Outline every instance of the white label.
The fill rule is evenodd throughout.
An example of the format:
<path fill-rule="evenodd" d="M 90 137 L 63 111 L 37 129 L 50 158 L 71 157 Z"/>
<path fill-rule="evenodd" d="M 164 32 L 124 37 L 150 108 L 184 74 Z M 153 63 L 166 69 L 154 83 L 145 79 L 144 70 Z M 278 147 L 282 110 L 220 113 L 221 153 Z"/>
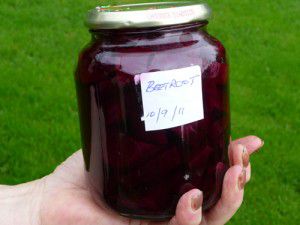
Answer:
<path fill-rule="evenodd" d="M 190 67 L 172 70 L 144 73 L 140 75 L 144 115 L 142 119 L 145 123 L 145 130 L 150 131 L 166 129 L 184 125 L 190 123 L 204 119 L 203 107 L 201 71 L 200 66 L 192 66 Z"/>

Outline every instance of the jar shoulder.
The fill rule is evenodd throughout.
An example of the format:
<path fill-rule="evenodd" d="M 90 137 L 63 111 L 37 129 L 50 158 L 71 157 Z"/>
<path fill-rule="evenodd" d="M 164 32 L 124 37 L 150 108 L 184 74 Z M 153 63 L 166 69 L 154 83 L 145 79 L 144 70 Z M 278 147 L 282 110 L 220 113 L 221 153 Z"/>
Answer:
<path fill-rule="evenodd" d="M 201 30 L 196 32 L 185 32 L 175 35 L 171 34 L 167 35 L 127 37 L 116 37 L 93 40 L 81 51 L 79 58 L 77 72 L 77 77 L 96 77 L 100 78 L 101 74 L 106 75 L 115 71 L 119 71 L 130 75 L 134 75 L 147 72 L 162 70 L 176 69 L 193 65 L 200 65 L 203 72 L 211 64 L 216 62 L 227 64 L 225 48 L 221 42 L 206 32 Z"/>

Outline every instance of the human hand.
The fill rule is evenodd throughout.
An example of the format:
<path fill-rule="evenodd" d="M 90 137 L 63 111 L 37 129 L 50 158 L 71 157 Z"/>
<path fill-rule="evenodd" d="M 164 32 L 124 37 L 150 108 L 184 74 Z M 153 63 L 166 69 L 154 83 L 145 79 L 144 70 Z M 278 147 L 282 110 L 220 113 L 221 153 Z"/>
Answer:
<path fill-rule="evenodd" d="M 197 189 L 193 189 L 182 196 L 177 204 L 176 214 L 170 221 L 162 222 L 141 221 L 127 218 L 121 216 L 115 212 L 105 207 L 103 203 L 97 204 L 93 200 L 88 183 L 86 180 L 83 169 L 84 163 L 81 151 L 78 151 L 63 163 L 50 175 L 40 180 L 19 186 L 13 187 L 4 187 L 0 188 L 0 215 L 4 220 L 4 225 L 20 224 L 27 225 L 128 225 L 137 224 L 160 225 L 218 225 L 225 224 L 236 212 L 242 203 L 245 183 L 249 181 L 251 174 L 251 167 L 249 161 L 249 156 L 263 146 L 263 142 L 258 137 L 250 136 L 231 142 L 228 152 L 231 166 L 226 173 L 224 178 L 222 195 L 221 198 L 213 208 L 206 212 L 202 212 L 203 193 Z M 1 199 L 9 203 L 12 214 L 1 212 Z M 5 195 L 20 197 L 9 198 L 5 200 Z"/>

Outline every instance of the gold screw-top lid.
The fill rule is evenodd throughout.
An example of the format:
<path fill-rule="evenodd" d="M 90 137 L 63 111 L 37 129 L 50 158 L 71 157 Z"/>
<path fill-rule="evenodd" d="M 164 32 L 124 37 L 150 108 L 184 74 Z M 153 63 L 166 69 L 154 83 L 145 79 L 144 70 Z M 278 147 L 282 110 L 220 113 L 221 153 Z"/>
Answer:
<path fill-rule="evenodd" d="M 211 11 L 207 4 L 193 1 L 184 2 L 170 2 L 148 3 L 133 4 L 123 5 L 101 6 L 89 11 L 86 21 L 88 28 L 92 30 L 103 29 L 120 29 L 131 28 L 154 27 L 173 25 L 206 20 L 210 17 Z"/>

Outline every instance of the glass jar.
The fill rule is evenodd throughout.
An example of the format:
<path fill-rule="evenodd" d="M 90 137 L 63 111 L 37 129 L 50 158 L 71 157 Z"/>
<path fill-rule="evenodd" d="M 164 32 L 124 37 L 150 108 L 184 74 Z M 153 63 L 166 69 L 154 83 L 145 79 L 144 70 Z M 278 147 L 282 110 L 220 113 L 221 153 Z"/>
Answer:
<path fill-rule="evenodd" d="M 102 7 L 98 7 L 89 13 L 87 22 L 92 36 L 91 42 L 80 54 L 75 77 L 77 91 L 83 151 L 86 166 L 87 176 L 95 193 L 96 200 L 100 200 L 122 215 L 134 218 L 156 220 L 168 219 L 174 215 L 176 205 L 182 194 L 194 188 L 202 190 L 204 194 L 203 210 L 207 210 L 217 202 L 221 194 L 223 177 L 229 166 L 227 152 L 230 135 L 229 91 L 228 72 L 224 46 L 217 40 L 206 32 L 210 10 L 205 3 L 184 3 L 163 3 Z"/>

